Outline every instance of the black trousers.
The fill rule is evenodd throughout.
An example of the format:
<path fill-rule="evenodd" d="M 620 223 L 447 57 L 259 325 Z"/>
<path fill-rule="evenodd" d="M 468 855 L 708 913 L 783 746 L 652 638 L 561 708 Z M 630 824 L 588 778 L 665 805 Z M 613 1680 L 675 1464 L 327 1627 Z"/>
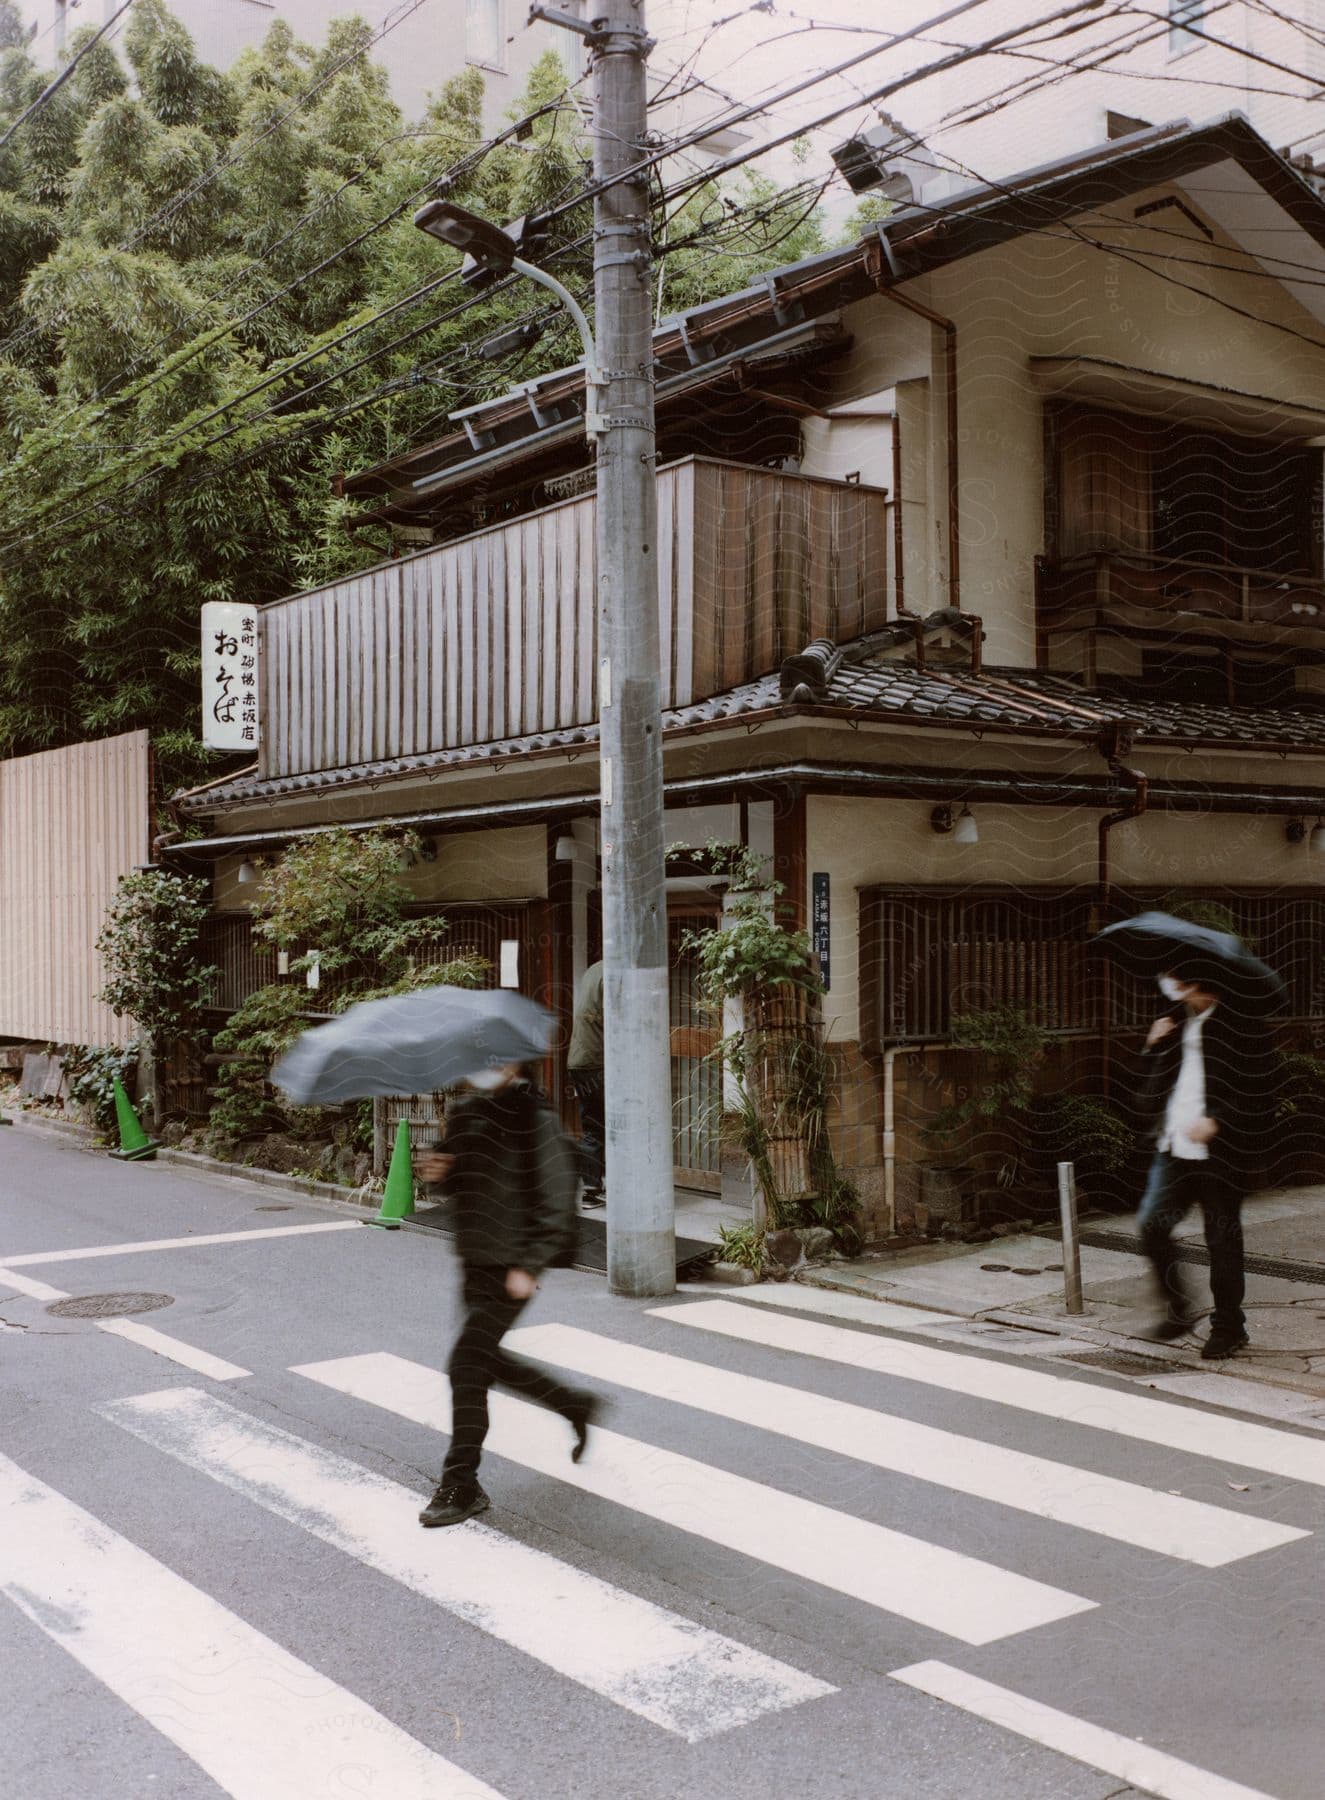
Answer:
<path fill-rule="evenodd" d="M 475 1481 L 489 1424 L 488 1394 L 493 1385 L 504 1387 L 567 1417 L 579 1411 L 585 1399 L 583 1392 L 563 1386 L 544 1370 L 501 1349 L 501 1340 L 527 1303 L 508 1297 L 503 1267 L 465 1266 L 463 1292 L 466 1317 L 447 1364 L 452 1390 L 452 1436 L 442 1473 L 442 1484 L 470 1485 Z"/>
<path fill-rule="evenodd" d="M 1245 1289 L 1243 1230 L 1241 1222 L 1242 1189 L 1208 1159 L 1185 1160 L 1157 1151 L 1137 1217 L 1143 1250 L 1150 1259 L 1163 1300 L 1175 1318 L 1191 1310 L 1191 1298 L 1181 1275 L 1172 1235 L 1193 1204 L 1201 1206 L 1210 1261 L 1210 1284 L 1213 1303 L 1212 1327 L 1237 1334 L 1246 1328 L 1242 1305 Z"/>
<path fill-rule="evenodd" d="M 605 1172 L 605 1076 L 602 1068 L 586 1068 L 569 1071 L 569 1080 L 578 1102 L 582 1134 L 579 1147 L 581 1177 L 587 1189 L 592 1192 L 602 1188 Z"/>

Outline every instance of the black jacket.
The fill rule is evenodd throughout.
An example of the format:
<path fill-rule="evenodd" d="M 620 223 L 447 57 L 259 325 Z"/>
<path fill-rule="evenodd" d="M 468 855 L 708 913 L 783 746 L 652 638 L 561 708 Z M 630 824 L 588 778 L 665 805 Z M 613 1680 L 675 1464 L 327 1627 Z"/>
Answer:
<path fill-rule="evenodd" d="M 1261 1182 L 1273 1148 L 1274 1115 L 1278 1097 L 1279 1060 L 1271 1034 L 1264 1022 L 1232 1012 L 1221 1002 L 1207 1018 L 1202 1033 L 1207 1115 L 1220 1127 L 1209 1147 L 1210 1168 L 1245 1190 Z M 1184 1025 L 1189 1015 L 1180 1003 L 1168 1012 L 1177 1028 L 1145 1054 L 1146 1083 L 1143 1095 L 1151 1113 L 1154 1137 L 1162 1135 L 1167 1105 L 1180 1071 Z"/>
<path fill-rule="evenodd" d="M 530 1085 L 520 1082 L 493 1095 L 473 1095 L 448 1105 L 444 1136 L 437 1148 L 457 1160 L 442 1186 L 453 1201 L 457 1250 L 465 1265 L 523 1269 L 534 1276 L 574 1245 L 577 1227 L 577 1182 L 572 1148 L 551 1105 Z"/>

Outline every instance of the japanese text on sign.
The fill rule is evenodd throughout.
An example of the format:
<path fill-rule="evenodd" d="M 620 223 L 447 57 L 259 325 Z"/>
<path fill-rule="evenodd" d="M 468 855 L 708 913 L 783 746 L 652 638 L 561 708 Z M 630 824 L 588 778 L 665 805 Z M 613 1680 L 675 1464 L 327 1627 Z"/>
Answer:
<path fill-rule="evenodd" d="M 202 607 L 202 720 L 204 745 L 210 749 L 233 751 L 256 750 L 260 737 L 259 710 L 259 641 L 257 613 L 254 608 L 229 603 L 212 602 Z"/>
<path fill-rule="evenodd" d="M 826 993 L 830 986 L 830 878 L 828 873 L 814 872 L 812 879 L 812 942 L 823 987 Z"/>

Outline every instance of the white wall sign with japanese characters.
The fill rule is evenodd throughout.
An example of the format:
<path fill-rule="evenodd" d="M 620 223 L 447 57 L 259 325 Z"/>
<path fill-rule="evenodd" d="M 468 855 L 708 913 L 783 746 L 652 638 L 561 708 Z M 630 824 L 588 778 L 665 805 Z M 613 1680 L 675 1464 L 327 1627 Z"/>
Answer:
<path fill-rule="evenodd" d="M 260 740 L 259 707 L 259 633 L 256 607 L 214 602 L 202 606 L 202 738 L 206 748 L 236 752 L 255 751 Z"/>

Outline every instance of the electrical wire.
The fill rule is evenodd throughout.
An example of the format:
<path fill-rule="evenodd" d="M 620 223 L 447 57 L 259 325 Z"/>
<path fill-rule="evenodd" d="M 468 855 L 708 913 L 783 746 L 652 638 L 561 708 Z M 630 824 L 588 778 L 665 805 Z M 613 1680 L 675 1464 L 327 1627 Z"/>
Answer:
<path fill-rule="evenodd" d="M 43 90 L 14 121 L 0 138 L 0 152 L 6 148 L 22 125 L 44 108 L 71 77 L 84 58 L 105 36 L 116 22 L 130 9 L 135 0 L 124 0 L 116 12 L 76 54 L 59 74 L 52 79 Z"/>

